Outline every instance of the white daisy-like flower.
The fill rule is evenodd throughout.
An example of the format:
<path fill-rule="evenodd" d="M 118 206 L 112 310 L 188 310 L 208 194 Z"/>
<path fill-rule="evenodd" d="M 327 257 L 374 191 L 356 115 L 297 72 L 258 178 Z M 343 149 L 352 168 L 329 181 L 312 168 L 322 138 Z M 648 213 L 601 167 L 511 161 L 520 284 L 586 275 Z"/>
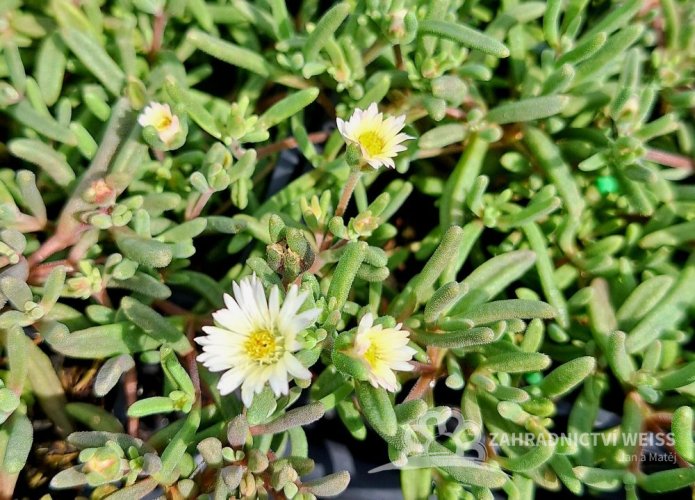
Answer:
<path fill-rule="evenodd" d="M 160 140 L 167 145 L 173 141 L 181 129 L 179 117 L 173 114 L 169 105 L 155 102 L 151 102 L 138 117 L 138 123 L 144 128 L 148 126 L 154 127 Z"/>
<path fill-rule="evenodd" d="M 305 291 L 301 293 L 296 285 L 291 285 L 281 305 L 280 292 L 277 286 L 273 286 L 267 299 L 261 281 L 254 275 L 233 283 L 233 297 L 225 293 L 224 300 L 226 307 L 212 314 L 216 326 L 206 326 L 202 329 L 207 335 L 196 337 L 196 342 L 203 346 L 203 353 L 196 358 L 212 372 L 224 371 L 217 386 L 223 396 L 240 387 L 243 404 L 249 408 L 255 394 L 260 393 L 268 382 L 276 397 L 289 392 L 289 376 L 301 379 L 310 379 L 311 373 L 293 354 L 300 349 L 299 334 L 315 322 L 319 314 L 320 309 L 311 309 L 298 313 L 308 295 Z"/>
<path fill-rule="evenodd" d="M 409 332 L 401 330 L 401 323 L 394 328 L 384 328 L 380 325 L 374 325 L 374 319 L 371 313 L 366 313 L 359 323 L 352 350 L 351 355 L 363 362 L 367 369 L 370 383 L 375 387 L 382 387 L 388 391 L 395 392 L 399 386 L 394 371 L 411 371 L 415 368 L 409 362 L 417 351 L 408 345 L 409 339 Z"/>
<path fill-rule="evenodd" d="M 375 169 L 383 165 L 392 168 L 396 168 L 393 159 L 401 152 L 407 149 L 402 143 L 414 138 L 401 132 L 405 122 L 405 115 L 385 117 L 378 109 L 376 103 L 372 103 L 366 110 L 356 109 L 347 122 L 337 117 L 337 127 L 344 139 L 350 143 L 357 144 L 360 148 L 362 156 L 365 162 Z"/>

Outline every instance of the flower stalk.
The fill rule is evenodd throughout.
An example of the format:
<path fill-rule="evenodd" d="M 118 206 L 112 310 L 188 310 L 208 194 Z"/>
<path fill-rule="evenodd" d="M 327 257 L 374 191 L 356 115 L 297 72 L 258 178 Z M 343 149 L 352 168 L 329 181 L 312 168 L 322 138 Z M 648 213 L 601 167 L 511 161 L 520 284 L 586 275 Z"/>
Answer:
<path fill-rule="evenodd" d="M 342 191 L 336 210 L 335 215 L 340 217 L 344 215 L 353 193 L 361 177 L 362 173 L 359 168 L 352 168 L 347 180 L 344 185 Z"/>

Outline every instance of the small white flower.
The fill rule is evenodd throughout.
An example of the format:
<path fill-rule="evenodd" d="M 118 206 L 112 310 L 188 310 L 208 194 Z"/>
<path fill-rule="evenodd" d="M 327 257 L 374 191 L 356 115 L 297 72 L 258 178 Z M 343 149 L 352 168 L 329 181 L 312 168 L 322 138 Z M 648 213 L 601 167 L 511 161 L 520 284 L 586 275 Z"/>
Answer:
<path fill-rule="evenodd" d="M 346 141 L 359 145 L 364 161 L 376 169 L 382 165 L 392 168 L 396 168 L 393 159 L 398 153 L 408 149 L 401 143 L 414 138 L 401 132 L 405 122 L 405 115 L 384 117 L 378 110 L 376 103 L 372 103 L 366 110 L 356 109 L 347 122 L 337 117 L 337 128 Z"/>
<path fill-rule="evenodd" d="M 138 123 L 144 128 L 148 126 L 154 127 L 161 141 L 168 145 L 173 141 L 181 129 L 179 118 L 173 114 L 169 105 L 155 102 L 151 102 L 138 117 Z"/>
<path fill-rule="evenodd" d="M 312 373 L 301 364 L 294 354 L 301 346 L 298 337 L 300 333 L 315 322 L 319 314 L 319 308 L 297 313 L 309 294 L 305 292 L 299 293 L 297 285 L 291 286 L 281 305 L 280 292 L 277 286 L 272 287 L 268 300 L 261 282 L 255 275 L 233 283 L 234 297 L 224 294 L 225 308 L 212 313 L 216 326 L 206 326 L 202 329 L 207 335 L 195 338 L 196 342 L 203 346 L 203 353 L 196 358 L 212 372 L 224 371 L 217 386 L 222 395 L 228 394 L 241 386 L 241 394 L 244 405 L 250 407 L 254 394 L 260 393 L 267 382 L 277 397 L 289 392 L 289 376 L 301 379 L 309 379 Z"/>
<path fill-rule="evenodd" d="M 373 317 L 371 313 L 367 313 L 360 321 L 352 350 L 352 356 L 362 361 L 368 370 L 370 383 L 375 387 L 382 387 L 387 390 L 393 392 L 397 391 L 398 384 L 394 370 L 401 371 L 412 371 L 414 367 L 409 362 L 417 351 L 408 345 L 409 339 L 409 333 L 400 329 L 402 324 L 398 324 L 395 328 L 384 328 L 380 325 L 373 325 Z"/>

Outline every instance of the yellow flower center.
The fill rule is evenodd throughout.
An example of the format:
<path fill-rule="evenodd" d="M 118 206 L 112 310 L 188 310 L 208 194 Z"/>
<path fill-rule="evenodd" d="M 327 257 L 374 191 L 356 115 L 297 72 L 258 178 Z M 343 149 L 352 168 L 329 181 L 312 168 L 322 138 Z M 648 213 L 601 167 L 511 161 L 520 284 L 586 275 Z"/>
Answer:
<path fill-rule="evenodd" d="M 265 330 L 259 330 L 252 333 L 244 343 L 244 347 L 247 355 L 253 360 L 261 364 L 269 364 L 278 360 L 279 355 L 276 340 L 272 332 Z"/>
<path fill-rule="evenodd" d="M 162 113 L 157 119 L 154 125 L 155 129 L 159 131 L 165 129 L 171 125 L 172 121 L 172 117 L 165 113 Z"/>
<path fill-rule="evenodd" d="M 364 351 L 363 357 L 367 362 L 372 369 L 378 364 L 381 359 L 381 355 L 380 350 L 378 346 L 375 342 L 371 342 L 369 346 L 365 352 Z"/>
<path fill-rule="evenodd" d="M 373 130 L 369 130 L 361 134 L 358 138 L 360 144 L 367 152 L 371 156 L 377 155 L 383 152 L 385 142 L 382 136 L 377 132 Z"/>

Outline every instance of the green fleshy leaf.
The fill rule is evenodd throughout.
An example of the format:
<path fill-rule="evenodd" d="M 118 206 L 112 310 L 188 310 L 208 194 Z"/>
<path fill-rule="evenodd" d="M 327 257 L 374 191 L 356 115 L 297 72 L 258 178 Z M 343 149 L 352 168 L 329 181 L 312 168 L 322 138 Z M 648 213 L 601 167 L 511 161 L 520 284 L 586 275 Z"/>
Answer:
<path fill-rule="evenodd" d="M 383 436 L 388 437 L 395 436 L 398 429 L 398 425 L 395 410 L 386 390 L 380 388 L 376 388 L 366 382 L 356 382 L 356 392 L 363 414 L 373 429 Z"/>
<path fill-rule="evenodd" d="M 428 19 L 419 23 L 418 34 L 423 35 L 431 35 L 455 41 L 463 45 L 497 57 L 504 58 L 508 57 L 510 53 L 509 49 L 503 44 L 497 40 L 485 34 L 461 24 Z"/>

